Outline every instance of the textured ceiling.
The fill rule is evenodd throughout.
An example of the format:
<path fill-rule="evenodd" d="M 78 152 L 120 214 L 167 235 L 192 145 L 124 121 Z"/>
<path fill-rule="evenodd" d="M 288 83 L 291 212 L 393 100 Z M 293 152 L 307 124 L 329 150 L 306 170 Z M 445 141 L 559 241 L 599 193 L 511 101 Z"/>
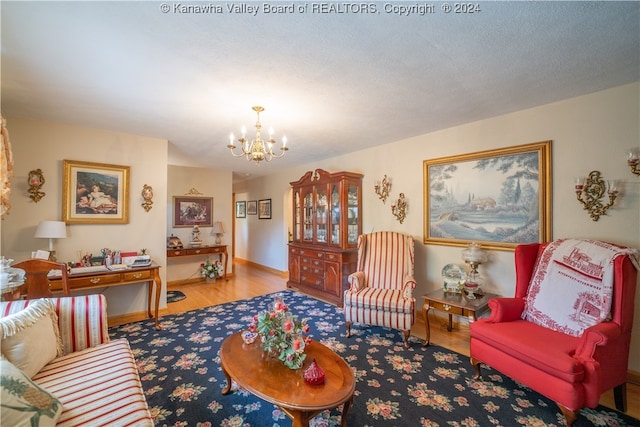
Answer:
<path fill-rule="evenodd" d="M 426 5 L 412 2 L 367 2 L 370 13 L 356 13 L 355 3 L 329 2 L 270 2 L 269 5 L 293 5 L 294 13 L 265 13 L 264 2 L 211 2 L 1 2 L 2 26 L 2 111 L 5 116 L 26 116 L 170 140 L 170 163 L 235 171 L 234 176 L 259 176 L 287 166 L 315 161 L 373 146 L 640 80 L 640 2 L 482 2 L 474 13 L 443 13 L 444 3 L 435 1 L 427 14 L 399 14 L 399 6 Z M 232 159 L 226 147 L 229 134 L 246 125 L 251 137 L 255 118 L 252 105 L 263 105 L 266 109 L 261 117 L 264 128 L 273 127 L 277 138 L 286 133 L 290 150 L 285 157 L 257 167 L 243 159 Z M 184 13 L 183 6 L 220 7 L 218 13 Z M 256 14 L 230 11 L 230 6 L 259 9 Z"/>

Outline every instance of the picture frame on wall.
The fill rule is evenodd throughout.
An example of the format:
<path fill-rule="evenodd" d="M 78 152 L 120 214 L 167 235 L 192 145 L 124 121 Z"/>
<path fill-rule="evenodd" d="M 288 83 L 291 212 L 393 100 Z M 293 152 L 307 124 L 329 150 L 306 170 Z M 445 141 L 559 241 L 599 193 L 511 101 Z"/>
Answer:
<path fill-rule="evenodd" d="M 198 227 L 213 227 L 213 197 L 195 196 L 188 195 L 186 196 L 173 196 L 173 228 L 200 226 Z"/>
<path fill-rule="evenodd" d="M 236 210 L 235 214 L 236 218 L 245 218 L 246 216 L 246 201 L 237 201 L 236 204 Z"/>
<path fill-rule="evenodd" d="M 62 218 L 68 224 L 127 224 L 129 220 L 128 210 L 129 206 L 129 181 L 130 167 L 110 164 L 68 160 L 63 160 L 63 185 Z"/>
<path fill-rule="evenodd" d="M 473 241 L 488 249 L 513 250 L 519 244 L 551 241 L 551 140 L 522 145 L 423 161 L 424 195 L 424 243 L 457 246 L 466 246 Z"/>
<path fill-rule="evenodd" d="M 263 199 L 258 201 L 258 219 L 271 219 L 272 215 L 271 203 L 271 199 Z"/>
<path fill-rule="evenodd" d="M 257 213 L 257 201 L 255 200 L 251 200 L 253 201 L 247 201 L 247 215 L 256 215 Z"/>

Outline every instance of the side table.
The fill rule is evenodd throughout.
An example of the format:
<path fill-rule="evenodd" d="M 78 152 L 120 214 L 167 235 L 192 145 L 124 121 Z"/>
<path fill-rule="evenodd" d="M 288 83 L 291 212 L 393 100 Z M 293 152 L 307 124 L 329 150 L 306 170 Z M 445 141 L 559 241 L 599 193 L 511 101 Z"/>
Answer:
<path fill-rule="evenodd" d="M 440 289 L 423 295 L 424 300 L 423 311 L 425 317 L 426 335 L 426 339 L 422 345 L 427 346 L 430 340 L 430 324 L 428 314 L 431 309 L 439 310 L 448 314 L 448 331 L 452 331 L 452 316 L 455 315 L 467 317 L 470 323 L 476 320 L 478 316 L 488 310 L 488 301 L 493 298 L 499 295 L 487 293 L 481 294 L 476 294 L 476 299 L 470 299 L 461 293 L 446 292 L 442 289 Z"/>

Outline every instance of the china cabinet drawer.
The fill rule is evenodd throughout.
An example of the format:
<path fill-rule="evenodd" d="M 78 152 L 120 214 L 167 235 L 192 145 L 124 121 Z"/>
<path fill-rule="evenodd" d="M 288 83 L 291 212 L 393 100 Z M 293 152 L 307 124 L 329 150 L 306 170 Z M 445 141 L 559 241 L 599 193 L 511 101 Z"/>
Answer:
<path fill-rule="evenodd" d="M 323 276 L 319 275 L 309 274 L 302 273 L 300 278 L 301 284 L 309 286 L 317 289 L 321 289 L 323 288 L 324 280 Z"/>
<path fill-rule="evenodd" d="M 300 260 L 301 265 L 306 266 L 321 268 L 323 268 L 324 262 L 321 258 L 311 258 L 302 256 L 301 255 Z"/>
<path fill-rule="evenodd" d="M 324 267 L 323 265 L 317 266 L 311 266 L 303 264 L 302 263 L 301 270 L 303 274 L 312 274 L 322 276 L 324 272 Z"/>
<path fill-rule="evenodd" d="M 297 248 L 299 255 L 304 258 L 312 259 L 323 260 L 325 256 L 325 252 L 311 249 L 299 248 Z"/>

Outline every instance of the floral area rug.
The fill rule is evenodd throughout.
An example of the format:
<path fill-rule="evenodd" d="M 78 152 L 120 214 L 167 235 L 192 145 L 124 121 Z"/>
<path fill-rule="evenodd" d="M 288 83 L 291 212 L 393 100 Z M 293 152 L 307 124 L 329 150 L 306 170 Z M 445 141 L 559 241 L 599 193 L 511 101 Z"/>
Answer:
<path fill-rule="evenodd" d="M 564 420 L 555 403 L 489 368 L 484 368 L 484 380 L 472 380 L 473 370 L 467 357 L 437 346 L 422 347 L 419 338 L 410 337 L 411 349 L 404 349 L 401 333 L 390 329 L 368 326 L 353 326 L 351 338 L 345 338 L 344 316 L 339 308 L 291 291 L 281 293 L 293 314 L 309 319 L 311 337 L 334 350 L 353 368 L 357 381 L 353 404 L 348 413 L 347 420 L 349 426 L 457 426 L 462 427 L 485 426 L 564 426 Z M 127 337 L 136 359 L 147 401 L 157 426 L 223 426 L 227 427 L 260 426 L 291 426 L 291 420 L 278 408 L 233 385 L 234 392 L 225 396 L 220 393 L 227 383 L 220 368 L 218 352 L 222 341 L 230 334 L 247 329 L 255 314 L 266 309 L 273 296 L 263 296 L 160 318 L 161 331 L 155 331 L 153 320 L 123 325 L 109 330 L 111 338 Z M 574 426 L 640 426 L 640 421 L 613 410 L 600 406 L 594 409 L 583 409 Z M 342 408 L 322 412 L 311 421 L 311 426 L 340 426 Z"/>

